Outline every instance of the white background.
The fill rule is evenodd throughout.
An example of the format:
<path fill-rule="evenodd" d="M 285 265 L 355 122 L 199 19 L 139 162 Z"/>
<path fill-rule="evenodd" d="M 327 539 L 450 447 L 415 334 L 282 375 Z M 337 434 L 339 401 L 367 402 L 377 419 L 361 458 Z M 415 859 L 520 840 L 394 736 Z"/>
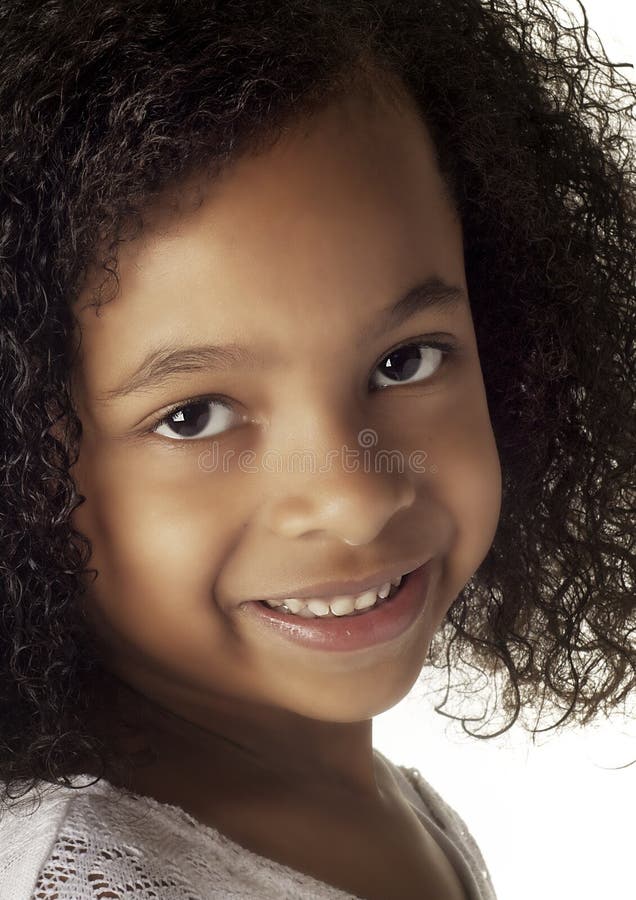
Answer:
<path fill-rule="evenodd" d="M 426 669 L 404 701 L 374 719 L 374 745 L 394 762 L 416 767 L 450 805 L 458 811 L 474 835 L 485 858 L 499 900 L 636 900 L 636 764 L 626 767 L 636 756 L 636 697 L 628 701 L 628 716 L 622 708 L 615 718 L 582 728 L 576 725 L 537 735 L 534 745 L 530 734 L 517 724 L 502 736 L 487 741 L 467 736 L 459 724 L 434 711 L 434 703 L 441 703 L 444 695 L 432 689 L 441 685 L 439 674 Z M 584 0 L 589 26 L 597 32 L 611 63 L 636 63 L 636 0 Z M 575 0 L 561 0 L 581 23 L 584 16 Z M 636 83 L 636 69 L 619 69 L 621 74 Z"/>

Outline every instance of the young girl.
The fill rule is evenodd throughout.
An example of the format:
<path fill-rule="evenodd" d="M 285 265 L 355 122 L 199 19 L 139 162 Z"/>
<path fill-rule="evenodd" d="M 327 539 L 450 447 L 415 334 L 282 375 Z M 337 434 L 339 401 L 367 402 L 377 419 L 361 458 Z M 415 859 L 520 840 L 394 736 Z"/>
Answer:
<path fill-rule="evenodd" d="M 628 105 L 596 93 L 618 69 L 589 50 L 586 27 L 566 28 L 546 3 L 520 9 L 502 0 L 299 0 L 216 3 L 201 0 L 15 0 L 0 7 L 2 477 L 0 655 L 0 896 L 1 900 L 280 898 L 403 900 L 492 900 L 487 865 L 464 823 L 416 770 L 392 762 L 372 747 L 372 717 L 396 705 L 433 665 L 453 673 L 461 661 L 490 677 L 508 676 L 499 707 L 512 725 L 520 714 L 556 710 L 560 720 L 586 722 L 617 707 L 635 685 L 633 542 L 635 220 L 633 146 L 623 134 L 636 93 L 624 80 Z"/>

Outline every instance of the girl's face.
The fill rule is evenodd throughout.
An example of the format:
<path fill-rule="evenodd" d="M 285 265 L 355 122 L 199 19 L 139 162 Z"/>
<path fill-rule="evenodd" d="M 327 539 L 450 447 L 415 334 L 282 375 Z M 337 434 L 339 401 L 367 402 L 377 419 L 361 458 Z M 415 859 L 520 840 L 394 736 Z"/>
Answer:
<path fill-rule="evenodd" d="M 461 226 L 445 196 L 429 136 L 414 109 L 354 95 L 289 131 L 274 149 L 241 161 L 213 184 L 189 183 L 203 192 L 203 203 L 159 210 L 141 239 L 122 247 L 120 294 L 98 312 L 81 302 L 82 354 L 72 384 L 84 430 L 74 478 L 86 500 L 74 513 L 73 525 L 91 539 L 98 578 L 87 590 L 87 607 L 112 669 L 125 683 L 191 721 L 223 724 L 299 722 L 298 716 L 330 723 L 362 722 L 398 703 L 419 676 L 433 635 L 454 599 L 484 558 L 492 542 L 500 513 L 501 473 L 485 395 L 465 279 Z M 356 578 L 410 558 L 434 561 L 428 601 L 414 627 L 393 642 L 350 653 L 306 649 L 256 625 L 238 604 L 331 579 Z M 182 348 L 234 344 L 245 347 L 245 359 L 197 366 L 192 356 L 159 381 L 142 362 L 150 352 L 165 344 Z M 421 309 L 399 324 L 387 327 L 385 310 L 412 288 L 434 276 L 464 292 L 456 304 Z M 430 348 L 416 372 L 391 385 L 383 360 L 397 347 L 430 337 L 457 346 L 444 361 Z M 206 395 L 222 395 L 193 416 L 173 416 L 153 432 L 152 428 L 175 404 Z M 373 466 L 373 453 L 395 451 L 405 464 Z M 368 465 L 357 435 L 365 429 L 374 433 Z M 291 455 L 314 461 L 303 467 Z M 419 451 L 420 466 L 408 465 Z"/>

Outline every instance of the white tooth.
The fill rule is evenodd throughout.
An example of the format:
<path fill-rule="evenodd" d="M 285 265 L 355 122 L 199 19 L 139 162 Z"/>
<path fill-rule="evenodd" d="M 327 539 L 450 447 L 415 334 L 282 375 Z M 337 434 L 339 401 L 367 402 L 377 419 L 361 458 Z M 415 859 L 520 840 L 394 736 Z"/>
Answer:
<path fill-rule="evenodd" d="M 309 618 L 313 618 L 317 615 L 307 607 L 309 606 L 305 606 L 294 614 L 299 617 Z"/>
<path fill-rule="evenodd" d="M 283 600 L 265 600 L 264 602 L 271 608 L 276 608 L 280 606 L 282 606 L 285 601 Z"/>
<path fill-rule="evenodd" d="M 306 606 L 305 601 L 299 599 L 291 598 L 283 601 L 292 613 L 298 613 L 302 608 Z"/>
<path fill-rule="evenodd" d="M 355 598 L 350 596 L 341 596 L 333 599 L 329 604 L 331 611 L 334 615 L 340 616 L 352 613 L 355 607 Z"/>
<path fill-rule="evenodd" d="M 372 589 L 356 597 L 355 602 L 355 608 L 356 610 L 368 608 L 374 605 L 377 599 L 377 594 L 375 589 Z"/>
<path fill-rule="evenodd" d="M 324 616 L 329 614 L 329 603 L 326 601 L 318 599 L 310 600 L 307 603 L 308 608 L 317 616 Z"/>
<path fill-rule="evenodd" d="M 391 583 L 393 586 L 397 587 L 400 583 L 402 576 L 400 576 L 397 578 L 392 580 Z"/>
<path fill-rule="evenodd" d="M 390 591 L 392 584 L 390 581 L 381 586 L 381 587 L 378 591 L 378 597 L 381 599 L 385 599 Z"/>

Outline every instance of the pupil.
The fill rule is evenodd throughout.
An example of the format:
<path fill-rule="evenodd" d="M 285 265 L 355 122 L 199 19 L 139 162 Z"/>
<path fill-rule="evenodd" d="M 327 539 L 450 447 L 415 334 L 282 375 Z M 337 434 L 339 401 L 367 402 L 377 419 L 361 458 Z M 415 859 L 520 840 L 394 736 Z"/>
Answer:
<path fill-rule="evenodd" d="M 387 367 L 387 371 L 383 372 L 384 375 L 395 380 L 401 380 L 396 376 L 397 370 L 402 369 L 401 378 L 409 378 L 417 372 L 421 361 L 420 350 L 414 345 L 407 345 L 394 351 L 388 356 L 382 367 Z"/>
<path fill-rule="evenodd" d="M 170 425 L 177 434 L 186 437 L 195 436 L 204 426 L 209 416 L 209 402 L 205 401 L 199 401 L 188 406 L 174 413 L 170 418 Z"/>

